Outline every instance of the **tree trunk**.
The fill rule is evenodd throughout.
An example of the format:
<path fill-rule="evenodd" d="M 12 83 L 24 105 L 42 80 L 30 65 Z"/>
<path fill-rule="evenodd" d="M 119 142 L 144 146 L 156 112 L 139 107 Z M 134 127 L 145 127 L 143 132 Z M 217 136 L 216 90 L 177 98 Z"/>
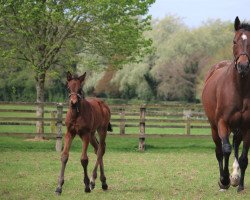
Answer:
<path fill-rule="evenodd" d="M 44 94 L 45 76 L 45 72 L 41 73 L 38 73 L 36 79 L 36 87 L 37 97 L 37 101 L 36 116 L 38 118 L 43 118 L 44 116 Z M 38 120 L 36 123 L 36 139 L 44 139 L 44 122 L 42 120 Z"/>

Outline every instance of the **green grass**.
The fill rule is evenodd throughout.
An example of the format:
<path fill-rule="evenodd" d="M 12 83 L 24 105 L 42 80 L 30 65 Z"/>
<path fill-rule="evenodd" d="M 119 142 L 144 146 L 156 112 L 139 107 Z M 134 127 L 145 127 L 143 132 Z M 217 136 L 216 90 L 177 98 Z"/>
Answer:
<path fill-rule="evenodd" d="M 246 171 L 246 175 L 245 182 L 246 188 L 245 192 L 237 195 L 236 188 L 231 188 L 225 192 L 219 192 L 217 181 L 219 177 L 218 166 L 214 153 L 214 145 L 211 138 L 146 138 L 146 151 L 143 153 L 137 151 L 138 139 L 130 137 L 109 136 L 107 139 L 107 149 L 104 157 L 105 171 L 110 189 L 106 192 L 101 191 L 101 183 L 97 180 L 95 190 L 89 194 L 85 194 L 82 178 L 82 168 L 80 163 L 81 149 L 81 142 L 79 138 L 76 138 L 73 143 L 65 174 L 65 183 L 63 187 L 63 194 L 59 197 L 55 196 L 54 192 L 56 188 L 60 167 L 60 154 L 54 151 L 55 141 L 51 140 L 42 142 L 37 142 L 27 141 L 23 138 L 3 137 L 0 138 L 0 199 L 61 199 L 84 199 L 93 200 L 100 199 L 105 200 L 116 199 L 149 199 L 226 199 L 250 199 L 250 176 L 249 167 Z M 90 161 L 88 169 L 90 175 L 96 158 L 91 147 L 88 154 Z M 233 157 L 230 158 L 230 168 L 232 164 Z"/>

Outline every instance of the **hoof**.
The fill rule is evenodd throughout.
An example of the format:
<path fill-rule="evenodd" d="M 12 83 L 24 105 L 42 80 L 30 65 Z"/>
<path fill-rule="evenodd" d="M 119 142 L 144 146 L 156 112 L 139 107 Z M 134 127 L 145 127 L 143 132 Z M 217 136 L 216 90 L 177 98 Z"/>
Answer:
<path fill-rule="evenodd" d="M 230 183 L 227 185 L 223 185 L 220 180 L 219 180 L 218 184 L 220 188 L 221 189 L 225 190 L 229 188 L 230 187 Z"/>
<path fill-rule="evenodd" d="M 102 184 L 102 189 L 105 190 L 109 189 L 108 188 L 108 185 L 105 183 Z"/>
<path fill-rule="evenodd" d="M 90 193 L 91 191 L 89 187 L 86 187 L 85 189 L 85 193 Z"/>
<path fill-rule="evenodd" d="M 237 187 L 238 186 L 240 181 L 240 177 L 238 176 L 234 177 L 230 176 L 230 182 L 233 187 Z"/>
<path fill-rule="evenodd" d="M 95 183 L 94 182 L 90 182 L 90 189 L 93 190 L 94 190 L 95 186 Z"/>
<path fill-rule="evenodd" d="M 59 194 L 60 196 L 62 192 L 62 188 L 57 188 L 55 192 L 55 194 L 59 196 Z"/>
<path fill-rule="evenodd" d="M 244 186 L 238 186 L 237 192 L 240 193 L 243 191 L 244 191 Z"/>

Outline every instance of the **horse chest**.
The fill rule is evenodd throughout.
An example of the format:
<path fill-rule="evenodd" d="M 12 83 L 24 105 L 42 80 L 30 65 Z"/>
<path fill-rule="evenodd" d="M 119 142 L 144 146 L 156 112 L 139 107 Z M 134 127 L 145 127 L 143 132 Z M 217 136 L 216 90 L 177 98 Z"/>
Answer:
<path fill-rule="evenodd" d="M 231 115 L 231 117 L 229 121 L 236 126 L 242 126 L 242 124 L 246 124 L 250 129 L 250 101 L 247 100 L 243 101 L 243 103 L 242 108 L 236 111 L 236 112 Z"/>
<path fill-rule="evenodd" d="M 90 127 L 86 124 L 88 123 L 86 123 L 81 120 L 75 120 L 77 121 L 72 121 L 67 125 L 68 131 L 76 134 L 81 134 L 87 132 L 91 131 L 90 130 Z"/>

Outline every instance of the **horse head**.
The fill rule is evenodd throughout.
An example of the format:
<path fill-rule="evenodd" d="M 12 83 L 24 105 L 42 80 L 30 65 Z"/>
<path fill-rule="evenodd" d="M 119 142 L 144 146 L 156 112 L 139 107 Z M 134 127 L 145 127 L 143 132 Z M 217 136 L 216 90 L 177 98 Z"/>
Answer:
<path fill-rule="evenodd" d="M 241 23 L 238 17 L 237 16 L 234 23 L 235 33 L 235 34 L 233 42 L 233 52 L 234 56 L 235 66 L 238 72 L 241 76 L 243 76 L 247 75 L 250 69 L 250 56 L 249 58 L 250 52 L 250 46 L 249 48 L 250 40 L 250 24 L 246 23 Z"/>
<path fill-rule="evenodd" d="M 79 110 L 79 103 L 80 101 L 83 97 L 82 85 L 84 81 L 86 76 L 86 71 L 82 76 L 78 77 L 72 77 L 72 74 L 69 72 L 67 72 L 67 88 L 69 92 L 69 101 L 72 108 L 76 108 L 78 112 Z"/>

